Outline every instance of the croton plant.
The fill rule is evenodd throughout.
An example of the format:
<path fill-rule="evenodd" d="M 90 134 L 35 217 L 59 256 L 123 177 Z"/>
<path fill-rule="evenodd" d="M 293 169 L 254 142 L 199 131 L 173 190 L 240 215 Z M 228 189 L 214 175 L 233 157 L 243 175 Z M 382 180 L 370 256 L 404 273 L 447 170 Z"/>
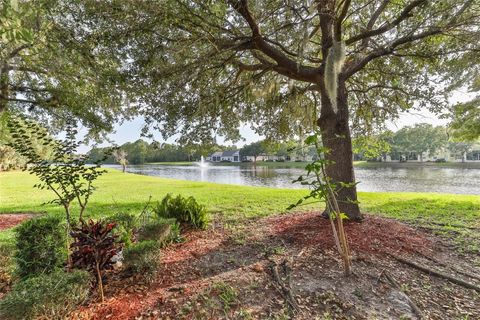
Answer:
<path fill-rule="evenodd" d="M 112 230 L 117 225 L 114 223 L 107 223 L 101 220 L 96 221 L 90 220 L 87 222 L 81 221 L 79 226 L 72 228 L 71 236 L 74 238 L 74 242 L 70 245 L 72 252 L 71 257 L 72 263 L 72 267 L 77 268 L 85 269 L 95 273 L 102 301 L 104 300 L 102 276 L 102 271 L 109 269 L 113 266 L 112 259 L 117 253 L 119 249 L 119 245 L 116 240 L 117 236 L 113 234 Z"/>

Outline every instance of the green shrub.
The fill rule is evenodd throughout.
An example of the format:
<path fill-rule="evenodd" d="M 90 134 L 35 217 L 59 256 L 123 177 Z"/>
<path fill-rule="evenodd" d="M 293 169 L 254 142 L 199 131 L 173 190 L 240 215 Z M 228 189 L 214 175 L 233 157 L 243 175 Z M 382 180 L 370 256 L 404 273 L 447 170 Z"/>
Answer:
<path fill-rule="evenodd" d="M 157 215 L 162 218 L 175 218 L 178 222 L 189 224 L 197 228 L 204 229 L 207 227 L 208 221 L 208 214 L 205 206 L 198 204 L 194 197 L 190 197 L 186 198 L 180 195 L 174 198 L 171 194 L 167 194 L 162 201 L 158 203 L 154 210 Z"/>
<path fill-rule="evenodd" d="M 9 242 L 7 243 L 1 243 L 0 246 L 0 292 L 2 292 L 8 288 L 11 283 L 15 267 L 15 263 L 13 257 L 15 249 L 15 245 Z"/>
<path fill-rule="evenodd" d="M 48 273 L 63 265 L 66 259 L 66 231 L 63 225 L 60 217 L 51 216 L 28 220 L 24 222 L 15 229 L 16 237 L 16 250 L 15 259 L 17 266 L 18 275 L 22 278 L 32 275 L 43 273 Z"/>
<path fill-rule="evenodd" d="M 107 222 L 116 224 L 113 231 L 118 236 L 118 240 L 123 243 L 125 247 L 129 247 L 132 243 L 134 241 L 134 237 L 135 233 L 138 228 L 138 223 L 137 219 L 134 215 L 124 212 L 120 212 L 108 217 Z"/>
<path fill-rule="evenodd" d="M 0 319 L 30 319 L 35 318 L 58 319 L 62 319 L 66 316 L 87 298 L 90 289 L 91 277 L 88 272 L 78 270 L 70 273 L 66 273 L 61 270 L 57 270 L 49 274 L 44 274 L 34 277 L 29 278 L 16 284 L 13 288 L 0 302 Z"/>
<path fill-rule="evenodd" d="M 153 240 L 158 242 L 160 246 L 164 246 L 174 241 L 180 236 L 180 232 L 178 224 L 174 219 L 157 219 L 159 220 L 154 220 L 148 223 L 139 230 L 138 235 L 138 241 Z"/>
<path fill-rule="evenodd" d="M 160 265 L 160 246 L 158 242 L 153 240 L 148 240 L 139 242 L 124 250 L 123 253 L 125 270 L 132 274 L 139 274 L 150 283 L 156 278 Z"/>

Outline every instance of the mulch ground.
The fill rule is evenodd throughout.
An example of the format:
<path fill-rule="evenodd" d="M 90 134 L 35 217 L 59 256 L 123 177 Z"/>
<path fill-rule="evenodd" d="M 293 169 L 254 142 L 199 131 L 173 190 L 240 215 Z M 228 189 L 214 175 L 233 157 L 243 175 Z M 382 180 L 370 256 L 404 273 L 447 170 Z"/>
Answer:
<path fill-rule="evenodd" d="M 140 277 L 123 279 L 120 272 L 110 274 L 106 287 L 106 300 L 103 304 L 92 300 L 72 315 L 71 319 L 281 319 L 287 318 L 304 319 L 414 319 L 418 317 L 411 303 L 418 307 L 424 319 L 480 319 L 480 297 L 479 293 L 410 267 L 395 260 L 392 255 L 405 258 L 480 285 L 480 279 L 469 278 L 468 275 L 480 274 L 478 254 L 461 255 L 445 240 L 394 220 L 366 215 L 364 223 L 346 223 L 346 230 L 354 258 L 352 275 L 345 277 L 334 244 L 329 221 L 320 218 L 318 213 L 310 212 L 301 214 L 275 216 L 252 221 L 226 229 L 219 223 L 206 231 L 187 231 L 184 243 L 173 245 L 162 251 L 161 269 L 157 280 L 151 284 L 143 284 Z M 280 270 L 280 277 L 276 279 L 274 270 Z"/>
<path fill-rule="evenodd" d="M 0 213 L 0 231 L 11 228 L 15 226 L 28 219 L 30 219 L 36 215 L 38 215 L 38 213 L 32 212 L 28 212 L 26 213 Z"/>

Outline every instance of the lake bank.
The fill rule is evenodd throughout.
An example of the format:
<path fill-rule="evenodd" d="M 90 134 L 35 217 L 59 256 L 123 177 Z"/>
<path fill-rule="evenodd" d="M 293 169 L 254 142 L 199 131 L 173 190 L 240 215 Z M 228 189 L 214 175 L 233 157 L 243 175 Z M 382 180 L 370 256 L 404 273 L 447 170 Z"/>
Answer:
<path fill-rule="evenodd" d="M 354 167 L 358 190 L 368 192 L 431 192 L 455 194 L 480 194 L 480 168 L 459 166 L 448 166 L 428 164 L 424 165 L 413 163 L 363 163 Z M 134 165 L 127 166 L 127 172 L 157 177 L 203 182 L 207 182 L 245 186 L 282 188 L 295 189 L 304 189 L 308 187 L 291 182 L 306 173 L 302 167 L 297 167 L 300 163 L 289 163 L 259 162 L 256 166 L 247 163 L 243 164 L 227 163 L 206 163 L 202 166 L 198 163 L 182 163 L 178 166 L 174 163 Z M 119 165 L 107 165 L 118 170 Z M 297 166 L 287 166 L 293 164 Z"/>
<path fill-rule="evenodd" d="M 128 212 L 139 214 L 151 196 L 153 202 L 160 200 L 168 193 L 179 194 L 186 196 L 193 196 L 201 203 L 206 205 L 208 210 L 216 217 L 227 223 L 234 224 L 249 219 L 284 213 L 287 206 L 306 194 L 308 190 L 296 189 L 284 189 L 230 185 L 159 178 L 119 172 L 110 168 L 108 173 L 101 177 L 96 184 L 97 189 L 91 198 L 87 216 L 95 218 L 104 217 L 117 212 Z M 469 228 L 480 228 L 480 197 L 473 195 L 463 195 L 424 193 L 359 192 L 361 211 L 372 214 L 392 218 L 444 232 L 451 232 L 462 242 L 470 241 L 470 245 L 477 246 L 480 235 L 478 231 Z M 35 177 L 25 172 L 0 172 L 0 213 L 27 212 L 45 211 L 51 214 L 62 214 L 62 209 L 54 204 L 41 205 L 55 198 L 53 192 L 32 188 L 37 181 Z M 297 211 L 321 211 L 321 205 L 307 205 L 297 209 Z M 0 232 L 0 241 L 13 239 L 11 231 Z"/>

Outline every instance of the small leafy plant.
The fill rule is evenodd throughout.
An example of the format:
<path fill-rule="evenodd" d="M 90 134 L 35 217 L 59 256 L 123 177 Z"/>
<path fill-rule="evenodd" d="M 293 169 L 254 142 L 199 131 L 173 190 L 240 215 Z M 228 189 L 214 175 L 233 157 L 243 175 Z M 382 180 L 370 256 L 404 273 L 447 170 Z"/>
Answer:
<path fill-rule="evenodd" d="M 147 240 L 145 241 L 141 241 L 124 250 L 123 253 L 125 270 L 129 273 L 134 273 L 139 274 L 148 282 L 153 281 L 156 277 L 160 264 L 160 245 L 157 241 L 151 240 Z"/>
<path fill-rule="evenodd" d="M 317 159 L 305 166 L 306 174 L 300 176 L 292 183 L 300 183 L 310 188 L 310 193 L 306 196 L 298 200 L 297 203 L 290 205 L 287 209 L 289 210 L 301 205 L 306 200 L 313 199 L 317 202 L 323 202 L 325 203 L 331 225 L 335 243 L 338 251 L 342 258 L 345 274 L 349 276 L 351 268 L 351 256 L 348 241 L 344 230 L 343 219 L 347 218 L 347 214 L 340 212 L 337 200 L 337 193 L 342 188 L 351 187 L 351 184 L 340 183 L 336 183 L 331 180 L 326 173 L 325 167 L 328 162 L 323 156 L 330 151 L 326 148 L 321 146 L 318 140 L 318 135 L 314 134 L 305 140 L 305 145 L 309 146 L 314 145 L 317 152 Z"/>
<path fill-rule="evenodd" d="M 107 223 L 115 223 L 114 232 L 118 237 L 119 242 L 120 242 L 126 247 L 128 247 L 135 241 L 136 233 L 138 229 L 138 219 L 134 215 L 124 212 L 119 212 L 107 218 Z"/>
<path fill-rule="evenodd" d="M 66 252 L 65 244 L 66 244 L 65 226 L 60 217 L 53 216 L 49 216 L 27 220 L 15 228 L 16 248 L 15 259 L 17 267 L 17 272 L 20 277 L 25 278 L 37 274 L 51 272 L 57 268 L 62 267 L 65 262 Z"/>
<path fill-rule="evenodd" d="M 25 169 L 38 177 L 40 183 L 34 185 L 35 188 L 52 190 L 57 198 L 49 202 L 63 206 L 68 226 L 72 226 L 71 215 L 71 203 L 76 202 L 79 207 L 79 219 L 83 220 L 83 215 L 94 189 L 93 182 L 106 171 L 100 169 L 100 160 L 92 166 L 86 166 L 87 156 L 78 154 L 77 150 L 81 143 L 76 140 L 77 131 L 75 122 L 69 122 L 65 129 L 66 134 L 64 140 L 57 140 L 51 137 L 44 128 L 35 122 L 10 116 L 8 120 L 8 126 L 12 139 L 8 146 L 13 148 L 21 155 L 27 159 L 27 165 Z M 50 147 L 52 154 L 50 159 L 45 159 L 34 145 L 39 143 Z"/>
<path fill-rule="evenodd" d="M 158 217 L 163 218 L 175 218 L 179 222 L 189 224 L 195 228 L 204 229 L 208 226 L 209 219 L 208 213 L 205 206 L 198 204 L 194 197 L 190 197 L 186 198 L 180 195 L 174 197 L 170 194 L 167 194 L 162 201 L 158 203 L 154 210 Z"/>
<path fill-rule="evenodd" d="M 102 302 L 104 301 L 104 296 L 102 276 L 102 272 L 113 266 L 112 259 L 117 253 L 119 247 L 116 241 L 116 237 L 112 231 L 116 223 L 106 223 L 100 220 L 95 222 L 92 219 L 87 222 L 81 222 L 80 227 L 73 227 L 71 234 L 75 241 L 71 244 L 72 254 L 72 265 L 77 268 L 84 269 L 94 273 L 96 277 Z"/>
<path fill-rule="evenodd" d="M 154 220 L 148 223 L 138 231 L 138 241 L 153 240 L 158 242 L 162 246 L 166 245 L 179 235 L 175 234 L 179 229 L 178 223 L 173 219 L 157 219 L 159 220 Z"/>

